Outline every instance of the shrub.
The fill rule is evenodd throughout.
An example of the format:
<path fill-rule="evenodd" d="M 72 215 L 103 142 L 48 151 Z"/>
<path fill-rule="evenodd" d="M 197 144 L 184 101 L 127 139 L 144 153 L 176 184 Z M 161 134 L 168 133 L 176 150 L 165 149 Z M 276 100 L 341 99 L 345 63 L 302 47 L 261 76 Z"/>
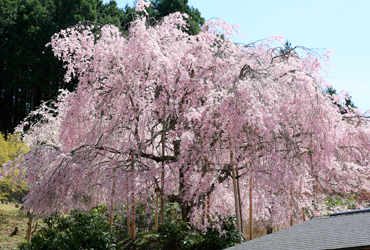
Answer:
<path fill-rule="evenodd" d="M 116 240 L 114 235 L 109 233 L 110 224 L 99 212 L 95 211 L 87 212 L 73 211 L 69 216 L 65 216 L 58 214 L 54 214 L 44 220 L 47 226 L 43 228 L 33 237 L 29 243 L 25 242 L 20 245 L 18 249 L 27 250 L 35 250 L 33 249 L 42 250 L 57 249 L 64 250 L 75 249 L 114 250 L 116 249 Z"/>
<path fill-rule="evenodd" d="M 197 245 L 196 249 L 212 250 L 223 249 L 234 245 L 239 243 L 239 239 L 240 235 L 235 225 L 236 221 L 236 217 L 229 215 L 223 215 L 216 214 L 213 215 L 219 219 L 215 221 L 210 221 L 210 225 L 207 229 L 206 233 L 201 237 L 201 241 Z"/>
<path fill-rule="evenodd" d="M 177 221 L 170 221 L 172 222 L 167 222 L 160 224 L 158 228 L 158 232 L 160 236 L 159 239 L 163 245 L 163 249 L 193 249 L 194 245 L 194 241 L 190 238 L 191 234 L 191 228 L 189 222 Z"/>

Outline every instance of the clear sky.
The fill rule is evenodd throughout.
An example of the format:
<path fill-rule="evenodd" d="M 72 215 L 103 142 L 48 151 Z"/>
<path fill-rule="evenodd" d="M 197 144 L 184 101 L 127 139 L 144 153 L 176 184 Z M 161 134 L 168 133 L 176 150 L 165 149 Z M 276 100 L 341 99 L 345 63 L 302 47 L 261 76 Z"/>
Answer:
<path fill-rule="evenodd" d="M 370 0 L 226 0 L 188 0 L 190 6 L 197 8 L 206 20 L 216 17 L 224 20 L 231 24 L 238 24 L 243 26 L 239 29 L 245 33 L 246 40 L 237 39 L 238 42 L 247 43 L 277 35 L 282 35 L 291 42 L 292 46 L 303 46 L 309 48 L 328 48 L 336 53 L 331 59 L 333 66 L 329 71 L 327 80 L 338 91 L 345 89 L 352 95 L 352 99 L 356 106 L 363 111 L 370 110 L 370 54 Z M 124 8 L 126 4 L 133 6 L 133 0 L 116 0 L 119 8 Z"/>

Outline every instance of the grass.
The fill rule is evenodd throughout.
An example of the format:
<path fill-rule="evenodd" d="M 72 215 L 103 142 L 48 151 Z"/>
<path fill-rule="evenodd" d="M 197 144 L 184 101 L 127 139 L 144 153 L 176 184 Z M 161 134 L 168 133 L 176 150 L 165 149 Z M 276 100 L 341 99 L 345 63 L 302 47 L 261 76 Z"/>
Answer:
<path fill-rule="evenodd" d="M 0 250 L 7 250 L 14 249 L 17 245 L 19 243 L 25 240 L 28 220 L 27 213 L 19 208 L 15 208 L 15 203 L 9 203 L 9 205 L 0 203 Z M 15 229 L 15 227 L 18 227 L 18 232 L 15 236 L 10 236 Z"/>
<path fill-rule="evenodd" d="M 120 239 L 119 240 L 118 247 L 116 248 L 121 249 L 134 250 L 141 249 L 154 250 L 158 249 L 162 249 L 162 245 L 160 244 L 158 240 L 159 234 L 158 234 L 154 232 L 150 232 L 148 233 L 137 233 L 136 235 L 136 239 L 134 240 L 131 239 L 131 236 L 127 235 L 126 235 Z"/>
<path fill-rule="evenodd" d="M 24 240 L 26 235 L 27 225 L 28 220 L 26 212 L 23 211 L 15 207 L 15 203 L 9 203 L 9 205 L 4 204 L 0 204 L 0 249 L 3 250 L 14 249 L 16 244 Z M 18 227 L 18 234 L 14 236 L 10 236 L 15 229 L 15 227 Z"/>

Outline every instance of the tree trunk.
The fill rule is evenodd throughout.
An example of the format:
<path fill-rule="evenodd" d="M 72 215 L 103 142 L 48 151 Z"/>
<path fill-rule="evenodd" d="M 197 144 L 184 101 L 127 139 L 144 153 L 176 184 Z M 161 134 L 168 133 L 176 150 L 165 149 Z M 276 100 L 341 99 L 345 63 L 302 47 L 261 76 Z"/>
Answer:
<path fill-rule="evenodd" d="M 190 214 L 191 210 L 191 206 L 186 205 L 184 202 L 181 202 L 180 205 L 182 216 L 182 220 L 184 221 L 188 221 L 188 218 Z"/>
<path fill-rule="evenodd" d="M 27 226 L 26 239 L 27 240 L 25 241 L 30 242 L 31 234 L 32 230 L 33 214 L 33 212 L 32 214 L 29 210 L 27 213 L 28 220 L 29 220 L 27 224 L 28 228 Z"/>
<path fill-rule="evenodd" d="M 302 209 L 302 218 L 304 223 L 306 220 L 305 212 L 305 208 L 303 206 Z"/>
<path fill-rule="evenodd" d="M 267 234 L 271 234 L 273 231 L 273 227 L 269 224 L 266 226 L 266 230 Z"/>

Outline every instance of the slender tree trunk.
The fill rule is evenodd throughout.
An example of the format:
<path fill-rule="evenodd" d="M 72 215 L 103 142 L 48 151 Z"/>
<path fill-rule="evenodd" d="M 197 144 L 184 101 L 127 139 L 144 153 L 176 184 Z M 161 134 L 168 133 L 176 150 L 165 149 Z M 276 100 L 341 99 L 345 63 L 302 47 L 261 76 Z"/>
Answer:
<path fill-rule="evenodd" d="M 29 211 L 27 213 L 28 221 L 27 226 L 26 239 L 29 243 L 31 236 L 32 229 L 33 217 L 33 213 Z"/>
<path fill-rule="evenodd" d="M 164 183 L 165 169 L 165 165 L 164 160 L 163 158 L 162 165 L 161 184 L 161 202 L 160 219 L 160 223 L 163 223 L 164 215 Z M 162 157 L 164 157 L 165 153 L 165 125 L 166 113 L 165 106 L 163 111 L 162 128 Z"/>

